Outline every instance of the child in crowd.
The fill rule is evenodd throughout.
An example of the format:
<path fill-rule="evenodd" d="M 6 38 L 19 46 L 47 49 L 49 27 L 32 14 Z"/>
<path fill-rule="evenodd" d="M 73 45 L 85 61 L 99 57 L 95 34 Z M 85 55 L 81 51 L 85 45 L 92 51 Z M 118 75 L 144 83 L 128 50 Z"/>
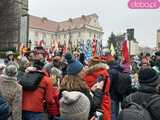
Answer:
<path fill-rule="evenodd" d="M 52 93 L 53 96 L 54 104 L 50 105 L 48 105 L 48 108 L 49 120 L 59 120 L 60 113 L 59 108 L 59 85 L 61 78 L 62 72 L 58 69 L 54 67 L 51 69 L 51 78 L 53 81 L 53 95 Z"/>

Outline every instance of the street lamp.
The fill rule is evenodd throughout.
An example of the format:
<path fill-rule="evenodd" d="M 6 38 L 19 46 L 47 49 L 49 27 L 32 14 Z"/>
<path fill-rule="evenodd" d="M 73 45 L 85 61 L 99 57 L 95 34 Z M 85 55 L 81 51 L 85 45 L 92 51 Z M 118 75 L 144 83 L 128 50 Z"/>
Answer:
<path fill-rule="evenodd" d="M 129 43 L 129 54 L 131 54 L 131 49 L 132 51 L 131 46 L 131 41 L 134 40 L 134 28 L 129 28 L 131 29 L 127 29 L 127 36 Z"/>
<path fill-rule="evenodd" d="M 32 42 L 30 39 L 28 42 L 28 46 L 31 50 Z"/>

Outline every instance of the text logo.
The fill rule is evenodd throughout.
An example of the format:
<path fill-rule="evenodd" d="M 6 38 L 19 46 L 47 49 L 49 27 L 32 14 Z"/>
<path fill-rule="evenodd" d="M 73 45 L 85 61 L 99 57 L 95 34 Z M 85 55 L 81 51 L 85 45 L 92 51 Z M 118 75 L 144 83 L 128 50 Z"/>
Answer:
<path fill-rule="evenodd" d="M 129 8 L 132 9 L 156 9 L 160 8 L 160 1 L 158 0 L 129 0 L 128 5 Z"/>

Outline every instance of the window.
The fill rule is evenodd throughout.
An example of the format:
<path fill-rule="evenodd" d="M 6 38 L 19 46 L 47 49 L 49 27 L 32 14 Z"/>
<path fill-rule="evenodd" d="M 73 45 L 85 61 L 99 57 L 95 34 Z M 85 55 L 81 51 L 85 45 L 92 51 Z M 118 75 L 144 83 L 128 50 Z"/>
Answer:
<path fill-rule="evenodd" d="M 52 39 L 56 38 L 55 37 L 55 35 L 52 35 Z"/>
<path fill-rule="evenodd" d="M 43 40 L 46 39 L 46 33 L 43 33 Z"/>
<path fill-rule="evenodd" d="M 66 39 L 66 34 L 64 34 L 64 39 Z"/>
<path fill-rule="evenodd" d="M 98 39 L 100 39 L 100 33 L 98 33 L 97 36 Z"/>
<path fill-rule="evenodd" d="M 99 34 L 99 39 L 101 39 L 101 34 Z"/>
<path fill-rule="evenodd" d="M 60 35 L 58 35 L 58 39 L 60 39 Z"/>
<path fill-rule="evenodd" d="M 38 32 L 36 30 L 35 35 L 37 38 L 38 36 Z"/>
<path fill-rule="evenodd" d="M 89 37 L 92 37 L 92 33 L 90 31 L 89 33 Z"/>
<path fill-rule="evenodd" d="M 81 32 L 78 32 L 78 37 L 81 37 Z"/>

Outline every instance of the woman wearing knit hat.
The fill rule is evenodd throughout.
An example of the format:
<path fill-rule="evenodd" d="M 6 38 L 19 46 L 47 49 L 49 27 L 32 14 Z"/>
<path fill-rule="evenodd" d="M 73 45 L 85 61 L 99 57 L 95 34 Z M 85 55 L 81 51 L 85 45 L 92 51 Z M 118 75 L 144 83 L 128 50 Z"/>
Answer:
<path fill-rule="evenodd" d="M 90 109 L 90 102 L 88 98 L 83 93 L 76 91 L 69 92 L 67 91 L 63 91 L 62 94 L 62 96 L 60 100 L 60 108 L 61 118 L 64 120 L 88 120 Z"/>
<path fill-rule="evenodd" d="M 66 59 L 68 63 L 67 70 L 67 76 L 66 74 L 63 80 L 62 80 L 60 88 L 61 92 L 66 90 L 67 91 L 79 91 L 86 95 L 89 98 L 91 107 L 89 108 L 91 108 L 89 117 L 92 117 L 94 112 L 92 96 L 90 90 L 87 85 L 85 81 L 83 79 L 84 71 L 83 64 L 78 61 L 79 60 L 74 60 L 71 53 L 66 53 L 65 58 Z"/>
<path fill-rule="evenodd" d="M 8 101 L 9 105 L 11 105 L 12 111 L 12 113 L 9 119 L 10 120 L 22 120 L 22 88 L 17 82 L 17 77 L 16 77 L 18 73 L 18 68 L 16 64 L 14 63 L 9 63 L 5 68 L 3 73 L 0 77 L 0 91 L 3 97 Z M 1 115 L 0 117 L 1 119 Z"/>
<path fill-rule="evenodd" d="M 60 90 L 61 92 L 66 90 L 67 91 L 79 91 L 86 95 L 89 99 L 91 104 L 91 107 L 94 106 L 92 104 L 92 97 L 90 93 L 90 91 L 86 83 L 82 78 L 83 70 L 83 65 L 78 61 L 74 60 L 70 60 L 69 63 L 70 63 L 67 68 L 67 75 L 65 75 L 64 79 L 62 81 L 60 86 Z M 91 109 L 90 114 L 90 118 L 93 114 L 92 107 Z"/>
<path fill-rule="evenodd" d="M 91 106 L 92 108 L 93 107 L 92 102 L 92 97 L 90 93 L 90 91 L 87 85 L 83 79 L 78 75 L 65 75 L 65 76 L 61 83 L 60 88 L 60 96 L 61 96 L 63 91 L 77 91 L 81 92 L 87 96 L 90 102 Z M 91 108 L 90 114 L 89 116 L 90 118 L 93 114 L 93 110 L 92 112 L 93 109 Z"/>

